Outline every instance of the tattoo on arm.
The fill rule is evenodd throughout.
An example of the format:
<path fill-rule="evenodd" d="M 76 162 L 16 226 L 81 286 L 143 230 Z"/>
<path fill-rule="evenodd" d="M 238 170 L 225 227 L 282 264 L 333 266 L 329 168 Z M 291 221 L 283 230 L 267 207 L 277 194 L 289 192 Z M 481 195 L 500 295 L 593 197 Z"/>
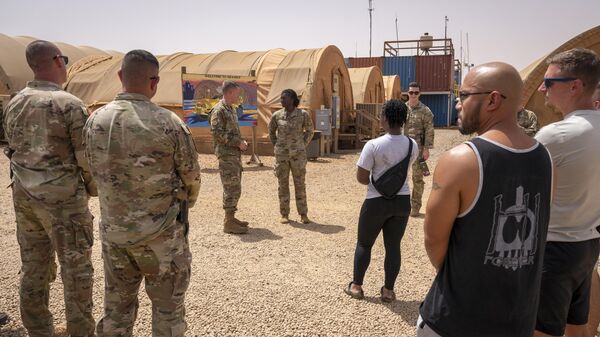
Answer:
<path fill-rule="evenodd" d="M 440 185 L 436 182 L 434 181 L 432 185 L 432 189 L 434 190 L 438 190 L 441 189 L 441 185 Z"/>

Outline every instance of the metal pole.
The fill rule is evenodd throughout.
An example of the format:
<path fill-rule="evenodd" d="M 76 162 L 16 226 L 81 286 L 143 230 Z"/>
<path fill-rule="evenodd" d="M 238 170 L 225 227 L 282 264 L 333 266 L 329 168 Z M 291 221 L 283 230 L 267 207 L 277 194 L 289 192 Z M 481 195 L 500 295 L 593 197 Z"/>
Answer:
<path fill-rule="evenodd" d="M 448 54 L 447 53 L 447 46 L 448 48 L 447 39 L 447 25 L 448 21 L 449 21 L 447 16 L 445 16 L 445 27 L 444 44 L 444 55 Z"/>
<path fill-rule="evenodd" d="M 396 34 L 396 41 L 399 41 L 398 27 L 398 23 L 397 12 L 396 14 L 395 22 Z M 397 48 L 399 48 L 399 42 L 397 42 Z"/>
<path fill-rule="evenodd" d="M 372 5 L 372 0 L 369 0 L 369 7 L 368 12 L 369 10 L 370 26 L 370 31 L 369 50 L 369 57 L 373 56 L 371 55 L 372 47 L 371 49 L 372 43 L 372 14 L 373 10 Z"/>

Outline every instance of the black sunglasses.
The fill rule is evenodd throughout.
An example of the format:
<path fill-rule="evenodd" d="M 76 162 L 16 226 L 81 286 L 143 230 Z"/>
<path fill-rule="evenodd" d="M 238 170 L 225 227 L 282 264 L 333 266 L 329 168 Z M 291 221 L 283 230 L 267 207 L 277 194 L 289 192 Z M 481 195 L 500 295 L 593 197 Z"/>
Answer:
<path fill-rule="evenodd" d="M 57 55 L 53 57 L 53 59 L 57 59 L 59 58 L 63 59 L 65 65 L 68 64 L 69 60 L 68 56 L 62 55 Z"/>
<path fill-rule="evenodd" d="M 419 95 L 420 92 L 418 91 L 408 91 L 408 94 L 411 95 Z"/>
<path fill-rule="evenodd" d="M 548 89 L 555 83 L 553 82 L 567 82 L 576 80 L 578 78 L 572 77 L 552 77 L 548 78 L 544 78 L 543 80 L 544 86 L 547 90 Z"/>
<path fill-rule="evenodd" d="M 484 92 L 459 92 L 459 99 L 462 104 L 462 102 L 463 100 L 472 95 L 477 95 L 490 94 L 494 92 L 495 91 L 486 91 Z M 500 96 L 505 99 L 507 98 L 506 96 L 500 93 Z"/>

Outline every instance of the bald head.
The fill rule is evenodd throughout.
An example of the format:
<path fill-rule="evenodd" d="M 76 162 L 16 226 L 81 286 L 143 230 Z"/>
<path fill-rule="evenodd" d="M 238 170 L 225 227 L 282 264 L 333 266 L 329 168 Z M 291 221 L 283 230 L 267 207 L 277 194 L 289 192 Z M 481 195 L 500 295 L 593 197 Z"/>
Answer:
<path fill-rule="evenodd" d="M 54 57 L 62 54 L 57 46 L 50 42 L 42 40 L 36 40 L 28 45 L 26 49 L 26 56 L 27 62 L 30 67 L 34 72 L 38 72 L 45 69 L 53 63 Z"/>
<path fill-rule="evenodd" d="M 517 70 L 512 66 L 508 64 L 500 62 L 492 62 L 479 65 L 472 69 L 465 78 L 465 82 L 469 81 L 472 86 L 478 89 L 488 91 L 497 91 L 503 95 L 503 110 L 507 110 L 511 113 L 515 113 L 521 105 L 521 99 L 523 87 L 523 83 Z"/>

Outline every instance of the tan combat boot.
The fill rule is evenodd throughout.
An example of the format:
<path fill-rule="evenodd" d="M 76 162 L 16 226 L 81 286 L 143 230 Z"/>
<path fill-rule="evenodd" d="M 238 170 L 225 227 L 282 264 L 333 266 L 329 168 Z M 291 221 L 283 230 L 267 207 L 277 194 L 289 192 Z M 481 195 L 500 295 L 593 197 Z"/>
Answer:
<path fill-rule="evenodd" d="M 247 233 L 248 229 L 249 228 L 239 225 L 236 221 L 233 212 L 226 212 L 224 222 L 224 226 L 223 230 L 225 233 L 238 234 L 242 234 Z"/>
<path fill-rule="evenodd" d="M 69 337 L 66 326 L 62 324 L 55 327 L 53 337 Z"/>
<path fill-rule="evenodd" d="M 236 218 L 235 219 L 235 215 L 233 218 L 234 220 L 239 226 L 246 227 L 249 225 L 249 222 L 240 220 Z"/>
<path fill-rule="evenodd" d="M 285 224 L 289 223 L 289 219 L 288 215 L 282 215 L 280 221 L 280 223 Z"/>
<path fill-rule="evenodd" d="M 308 217 L 307 214 L 301 214 L 301 221 L 303 224 L 307 224 L 311 223 L 311 221 Z"/>

